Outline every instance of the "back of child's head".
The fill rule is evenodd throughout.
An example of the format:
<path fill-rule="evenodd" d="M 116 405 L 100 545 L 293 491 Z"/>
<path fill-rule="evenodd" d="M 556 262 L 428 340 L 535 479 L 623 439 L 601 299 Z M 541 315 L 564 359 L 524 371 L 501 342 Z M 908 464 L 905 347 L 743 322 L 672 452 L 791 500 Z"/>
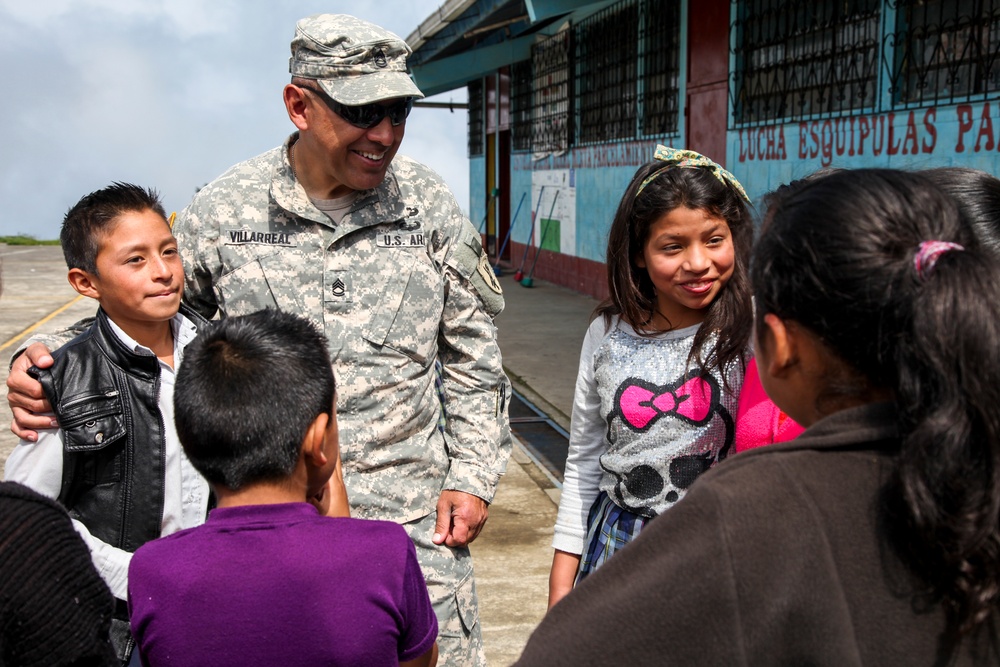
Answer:
<path fill-rule="evenodd" d="M 325 337 L 311 322 L 297 315 L 270 309 L 244 316 L 227 318 L 213 324 L 185 348 L 183 361 L 178 370 L 174 396 L 176 429 L 182 445 L 193 466 L 211 483 L 236 491 L 249 484 L 281 481 L 293 473 L 307 429 L 318 415 L 331 412 L 336 389 Z"/>
<path fill-rule="evenodd" d="M 1000 179 L 984 171 L 962 167 L 943 167 L 926 170 L 922 172 L 944 191 L 956 200 L 960 211 L 982 245 L 1000 257 Z"/>
<path fill-rule="evenodd" d="M 80 199 L 65 215 L 60 234 L 60 241 L 68 269 L 79 269 L 97 275 L 96 262 L 102 236 L 109 233 L 120 216 L 127 213 L 139 213 L 150 210 L 167 219 L 157 191 L 126 183 L 116 182 L 109 186 L 93 192 Z"/>
<path fill-rule="evenodd" d="M 758 332 L 767 336 L 762 318 L 769 313 L 794 321 L 814 334 L 830 353 L 830 367 L 816 377 L 820 400 L 829 406 L 848 396 L 866 403 L 881 395 L 871 390 L 888 390 L 898 405 L 902 448 L 883 491 L 884 526 L 895 549 L 928 586 L 930 598 L 943 600 L 954 630 L 967 630 L 996 606 L 1000 585 L 1000 402 L 1000 274 L 995 258 L 981 249 L 953 200 L 920 173 L 870 169 L 841 171 L 787 188 L 771 202 L 753 258 L 752 281 L 756 303 Z"/>
<path fill-rule="evenodd" d="M 742 354 L 748 343 L 751 331 L 752 307 L 748 273 L 753 237 L 753 218 L 745 193 L 732 176 L 713 162 L 702 157 L 710 166 L 686 166 L 686 161 L 654 159 L 637 169 L 623 196 L 610 227 L 606 261 L 610 297 L 597 309 L 608 321 L 611 315 L 618 315 L 641 334 L 656 304 L 656 293 L 647 271 L 637 265 L 654 224 L 669 212 L 680 207 L 705 211 L 726 221 L 731 233 L 735 260 L 732 276 L 709 307 L 692 349 L 692 359 L 698 359 L 706 366 L 723 368 Z M 703 355 L 701 348 L 712 333 L 718 334 L 713 350 Z"/>

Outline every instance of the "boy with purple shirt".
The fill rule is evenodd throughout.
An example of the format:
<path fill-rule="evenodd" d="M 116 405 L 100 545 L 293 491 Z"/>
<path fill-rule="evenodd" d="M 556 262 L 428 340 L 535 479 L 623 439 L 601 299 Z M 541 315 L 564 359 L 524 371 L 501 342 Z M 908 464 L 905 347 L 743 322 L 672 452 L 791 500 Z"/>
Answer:
<path fill-rule="evenodd" d="M 178 434 L 188 458 L 210 483 L 219 502 L 203 526 L 148 543 L 135 553 L 129 571 L 129 601 L 133 631 L 144 665 L 174 664 L 253 665 L 380 665 L 433 666 L 437 659 L 437 623 L 412 545 L 405 531 L 396 523 L 350 519 L 340 471 L 333 379 L 324 337 L 305 318 L 268 310 L 218 322 L 188 346 L 175 391 L 175 417 Z"/>

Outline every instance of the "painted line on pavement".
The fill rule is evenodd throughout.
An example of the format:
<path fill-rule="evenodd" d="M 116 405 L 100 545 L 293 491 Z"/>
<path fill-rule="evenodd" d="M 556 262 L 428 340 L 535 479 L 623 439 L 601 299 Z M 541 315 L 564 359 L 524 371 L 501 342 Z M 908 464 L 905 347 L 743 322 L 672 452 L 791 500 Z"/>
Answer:
<path fill-rule="evenodd" d="M 60 314 L 85 297 L 79 294 L 78 296 L 21 332 L 0 346 L 0 351 L 2 351 L 25 337 L 36 329 Z"/>
<path fill-rule="evenodd" d="M 39 249 L 36 247 L 32 247 L 34 248 L 18 250 L 8 252 L 4 252 L 0 253 L 0 257 L 6 257 L 21 254 L 33 252 L 37 251 Z"/>

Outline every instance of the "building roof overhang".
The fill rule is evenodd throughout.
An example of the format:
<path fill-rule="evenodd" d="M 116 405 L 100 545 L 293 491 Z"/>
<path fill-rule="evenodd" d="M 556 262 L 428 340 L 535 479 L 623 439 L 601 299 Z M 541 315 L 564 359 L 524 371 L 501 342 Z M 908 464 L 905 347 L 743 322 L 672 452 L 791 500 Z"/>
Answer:
<path fill-rule="evenodd" d="M 426 96 L 435 95 L 464 86 L 470 81 L 492 73 L 500 68 L 530 57 L 531 47 L 538 35 L 551 35 L 568 20 L 576 21 L 611 4 L 616 0 L 591 1 L 587 0 L 448 0 L 423 21 L 406 39 L 414 53 L 408 60 L 414 80 Z"/>

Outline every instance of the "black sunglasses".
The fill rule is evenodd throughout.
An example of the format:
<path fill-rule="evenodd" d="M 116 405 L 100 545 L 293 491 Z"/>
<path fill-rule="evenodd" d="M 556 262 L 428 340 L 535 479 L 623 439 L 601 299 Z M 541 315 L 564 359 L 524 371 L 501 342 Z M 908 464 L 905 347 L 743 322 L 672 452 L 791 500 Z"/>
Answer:
<path fill-rule="evenodd" d="M 355 106 L 343 105 L 330 97 L 322 91 L 311 87 L 298 86 L 317 95 L 329 109 L 349 123 L 364 130 L 376 126 L 388 115 L 392 126 L 398 126 L 404 122 L 412 109 L 413 103 L 413 97 L 407 97 L 388 105 L 384 105 L 376 103 Z"/>

